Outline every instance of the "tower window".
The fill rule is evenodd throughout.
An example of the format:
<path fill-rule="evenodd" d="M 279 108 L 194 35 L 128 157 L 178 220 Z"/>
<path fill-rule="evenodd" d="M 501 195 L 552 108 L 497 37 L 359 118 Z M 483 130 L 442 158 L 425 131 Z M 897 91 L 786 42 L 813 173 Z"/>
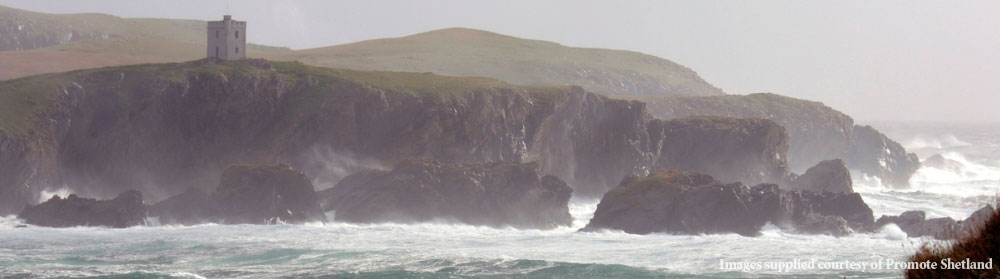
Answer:
<path fill-rule="evenodd" d="M 238 29 L 235 33 L 235 37 L 238 38 L 239 38 L 239 33 Z"/>
<path fill-rule="evenodd" d="M 239 47 L 235 48 L 235 53 L 238 54 L 239 54 L 239 48 L 237 48 Z"/>
<path fill-rule="evenodd" d="M 215 56 L 218 57 L 219 57 L 219 48 L 217 45 L 215 49 L 216 51 L 216 52 Z"/>
<path fill-rule="evenodd" d="M 216 38 L 219 38 L 219 30 L 216 30 L 215 35 L 216 33 Z"/>

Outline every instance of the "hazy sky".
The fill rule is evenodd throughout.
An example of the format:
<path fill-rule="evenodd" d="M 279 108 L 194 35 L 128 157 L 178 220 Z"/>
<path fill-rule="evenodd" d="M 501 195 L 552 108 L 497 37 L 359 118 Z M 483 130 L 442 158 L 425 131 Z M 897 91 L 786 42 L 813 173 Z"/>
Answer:
<path fill-rule="evenodd" d="M 853 116 L 860 122 L 889 120 L 966 121 L 1000 121 L 1000 1 L 687 1 L 683 2 L 649 1 L 300 1 L 231 0 L 228 9 L 235 19 L 248 20 L 248 39 L 254 43 L 302 48 L 317 47 L 385 37 L 396 37 L 448 27 L 471 27 L 520 37 L 552 41 L 571 46 L 633 50 L 664 57 L 694 69 L 709 82 L 732 94 L 768 92 L 819 101 Z M 226 0 L 173 0 L 169 1 L 91 0 L 56 1 L 44 0 L 0 0 L 0 5 L 53 13 L 100 12 L 126 17 L 149 17 L 218 20 L 227 10 Z"/>

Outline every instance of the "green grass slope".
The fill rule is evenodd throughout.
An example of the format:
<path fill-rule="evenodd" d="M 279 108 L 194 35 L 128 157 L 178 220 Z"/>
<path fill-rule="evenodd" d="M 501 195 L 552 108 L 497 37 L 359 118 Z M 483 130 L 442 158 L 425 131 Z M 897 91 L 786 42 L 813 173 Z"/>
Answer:
<path fill-rule="evenodd" d="M 371 70 L 422 72 L 432 72 L 445 75 L 490 77 L 518 84 L 535 85 L 578 85 L 594 92 L 610 95 L 723 95 L 722 91 L 704 81 L 693 71 L 683 66 L 661 58 L 636 52 L 616 50 L 568 47 L 553 42 L 523 39 L 475 29 L 452 28 L 433 31 L 399 38 L 379 39 L 335 46 L 278 53 L 265 53 L 264 58 L 280 60 L 297 60 L 308 64 L 332 67 Z"/>
<path fill-rule="evenodd" d="M 428 32 L 400 38 L 381 39 L 313 49 L 301 50 L 253 45 L 248 46 L 248 56 L 273 60 L 293 60 L 316 66 L 364 70 L 415 72 L 431 72 L 442 75 L 487 77 L 524 85 L 578 85 L 594 92 L 610 95 L 723 95 L 722 91 L 704 81 L 693 71 L 683 66 L 658 57 L 630 51 L 566 47 L 552 42 L 524 39 L 473 29 L 453 28 Z M 11 79 L 30 75 L 127 64 L 177 62 L 203 58 L 205 54 L 205 21 L 191 20 L 123 18 L 102 14 L 44 14 L 0 6 L 0 79 Z"/>
<path fill-rule="evenodd" d="M 205 22 L 196 20 L 122 18 L 104 14 L 51 14 L 39 13 L 0 6 L 0 80 L 22 77 L 30 75 L 118 65 L 146 63 L 177 62 L 205 58 Z M 262 52 L 289 51 L 285 48 L 250 45 L 248 55 L 255 56 Z"/>

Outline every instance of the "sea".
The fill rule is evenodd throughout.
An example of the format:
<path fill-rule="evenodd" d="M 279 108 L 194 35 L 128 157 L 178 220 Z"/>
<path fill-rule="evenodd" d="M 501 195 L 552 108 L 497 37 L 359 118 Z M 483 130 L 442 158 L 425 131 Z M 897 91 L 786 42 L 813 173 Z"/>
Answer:
<path fill-rule="evenodd" d="M 858 233 L 843 237 L 795 234 L 767 225 L 760 236 L 746 237 L 734 234 L 700 235 L 631 235 L 619 231 L 579 232 L 592 216 L 599 200 L 574 198 L 570 203 L 573 225 L 549 230 L 524 230 L 441 223 L 407 224 L 379 224 L 315 223 L 296 225 L 225 225 L 167 226 L 155 225 L 118 229 L 85 227 L 54 229 L 23 225 L 15 216 L 0 217 L 0 278 L 900 278 L 908 256 L 924 245 L 941 243 L 929 238 L 910 237 L 892 224 L 871 233 Z M 883 186 L 879 180 L 854 173 L 854 186 L 878 216 L 898 214 L 908 210 L 925 210 L 929 217 L 965 218 L 986 204 L 995 202 L 1000 190 L 1000 124 L 872 123 L 922 159 L 940 154 L 945 164 L 925 165 L 913 176 L 909 189 L 895 189 Z"/>

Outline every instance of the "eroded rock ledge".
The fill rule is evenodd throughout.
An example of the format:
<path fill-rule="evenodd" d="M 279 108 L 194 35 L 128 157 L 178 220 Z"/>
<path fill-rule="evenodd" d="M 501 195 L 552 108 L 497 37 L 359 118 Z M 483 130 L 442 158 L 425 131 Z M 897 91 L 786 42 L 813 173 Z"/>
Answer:
<path fill-rule="evenodd" d="M 538 173 L 538 164 L 502 162 L 483 164 L 442 164 L 435 161 L 407 159 L 395 165 L 392 170 L 368 170 L 348 176 L 332 188 L 320 192 L 326 210 L 335 210 L 335 221 L 366 223 L 392 222 L 407 223 L 437 221 L 452 221 L 475 225 L 484 225 L 496 227 L 537 228 L 544 229 L 571 224 L 572 218 L 568 211 L 568 201 L 573 190 L 557 177 Z"/>
<path fill-rule="evenodd" d="M 592 220 L 583 230 L 590 231 L 605 229 L 622 230 L 628 233 L 639 234 L 657 233 L 694 234 L 735 233 L 747 236 L 757 235 L 765 224 L 770 223 L 804 233 L 827 234 L 839 236 L 849 234 L 853 231 L 870 231 L 873 227 L 872 211 L 856 193 L 810 192 L 785 191 L 772 184 L 762 184 L 750 187 L 739 183 L 724 184 L 707 175 L 689 171 L 665 170 L 646 177 L 626 177 L 622 182 L 603 197 Z"/>

